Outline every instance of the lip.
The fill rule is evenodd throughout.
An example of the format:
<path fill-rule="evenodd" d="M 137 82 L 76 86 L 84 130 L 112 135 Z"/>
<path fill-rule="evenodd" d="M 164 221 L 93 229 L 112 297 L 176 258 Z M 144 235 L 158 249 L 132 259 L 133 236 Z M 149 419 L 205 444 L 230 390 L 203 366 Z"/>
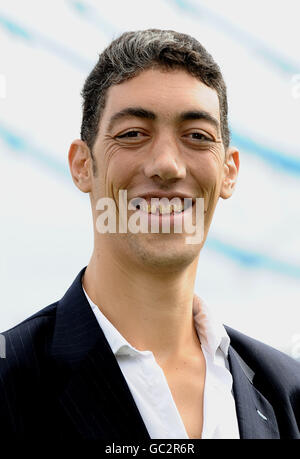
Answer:
<path fill-rule="evenodd" d="M 137 206 L 139 202 L 139 199 L 144 199 L 150 204 L 152 198 L 159 198 L 157 199 L 165 198 L 169 199 L 176 198 L 183 200 L 187 198 L 192 200 L 192 204 L 185 208 L 180 212 L 173 212 L 164 214 L 158 213 L 160 212 L 155 213 L 149 212 L 141 208 L 137 208 L 135 212 L 141 215 L 142 218 L 147 218 L 149 227 L 157 227 L 162 228 L 163 222 L 169 224 L 172 229 L 181 219 L 181 225 L 183 225 L 186 218 L 194 212 L 195 205 L 196 201 L 196 197 L 191 196 L 193 195 L 185 192 L 173 190 L 172 191 L 154 190 L 150 190 L 152 191 L 143 192 L 135 195 L 128 200 L 135 206 Z"/>
<path fill-rule="evenodd" d="M 155 213 L 149 212 L 140 208 L 135 211 L 143 218 L 147 218 L 149 227 L 151 228 L 158 225 L 160 229 L 163 222 L 169 222 L 170 227 L 174 227 L 175 224 L 181 220 L 181 225 L 186 218 L 193 213 L 195 205 L 193 201 L 191 206 L 185 208 L 180 212 L 174 212 L 163 214 L 159 213 L 159 210 Z"/>
<path fill-rule="evenodd" d="M 133 199 L 142 198 L 148 200 L 152 198 L 167 198 L 170 200 L 173 198 L 177 197 L 181 199 L 187 198 L 191 198 L 194 205 L 195 199 L 195 198 L 188 194 L 177 191 L 168 192 L 158 191 L 148 191 L 150 192 L 136 194 L 136 197 L 131 198 Z"/>
<path fill-rule="evenodd" d="M 156 191 L 158 192 L 153 192 L 141 193 L 136 196 L 128 200 L 135 206 L 136 206 L 138 205 L 140 200 L 142 199 L 146 200 L 148 204 L 151 204 L 151 199 L 157 198 L 156 199 L 166 198 L 170 201 L 174 198 L 178 198 L 182 200 L 184 202 L 184 206 L 186 206 L 186 201 L 185 203 L 184 199 L 190 199 L 192 200 L 192 204 L 187 207 L 185 207 L 183 211 L 178 213 L 179 215 L 182 214 L 190 208 L 191 209 L 193 208 L 196 201 L 196 198 L 192 197 L 190 195 L 180 192 L 175 192 L 169 193 L 171 192 Z M 141 209 L 136 210 L 140 210 L 144 213 L 148 213 L 146 210 L 146 212 Z M 172 213 L 168 215 L 172 216 L 174 214 Z M 151 214 L 154 215 L 156 214 Z"/>
<path fill-rule="evenodd" d="M 156 233 L 157 231 L 161 232 L 164 224 L 167 224 L 167 228 L 169 228 L 166 233 L 173 233 L 173 228 L 175 228 L 178 223 L 181 229 L 180 233 L 185 234 L 183 229 L 185 224 L 185 219 L 192 215 L 194 210 L 194 203 L 193 205 L 189 207 L 180 212 L 176 213 L 165 214 L 155 213 L 155 214 L 139 209 L 136 212 L 144 219 L 146 218 L 148 222 L 148 229 L 152 232 Z M 152 231 L 153 228 L 156 228 L 157 230 Z"/>

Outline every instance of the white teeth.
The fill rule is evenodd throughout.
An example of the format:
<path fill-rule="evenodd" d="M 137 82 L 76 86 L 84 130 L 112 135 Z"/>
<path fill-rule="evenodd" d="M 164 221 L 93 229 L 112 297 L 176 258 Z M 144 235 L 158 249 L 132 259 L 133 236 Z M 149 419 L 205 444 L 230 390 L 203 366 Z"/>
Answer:
<path fill-rule="evenodd" d="M 172 213 L 171 212 L 171 206 L 169 205 L 160 205 L 159 207 L 160 213 L 163 215 Z"/>
<path fill-rule="evenodd" d="M 148 203 L 147 206 L 148 207 L 144 210 L 147 211 L 149 213 L 154 213 L 152 214 L 156 213 L 157 208 L 156 205 Z"/>
<path fill-rule="evenodd" d="M 183 207 L 182 203 L 178 204 L 174 204 L 173 206 L 174 210 L 174 212 L 178 213 L 182 212 L 183 208 Z"/>
<path fill-rule="evenodd" d="M 183 211 L 184 207 L 182 203 L 170 204 L 152 204 L 148 203 L 146 208 L 145 210 L 149 213 L 156 214 L 158 210 L 160 215 L 161 214 L 163 215 L 170 214 L 173 212 L 176 213 L 179 213 Z"/>
<path fill-rule="evenodd" d="M 185 204 L 177 198 L 176 202 L 167 203 L 161 202 L 152 203 L 148 202 L 144 204 L 144 203 L 141 202 L 137 207 L 145 212 L 151 213 L 152 214 L 163 215 L 175 213 L 180 213 L 191 206 L 193 204 L 191 203 L 185 203 Z"/>

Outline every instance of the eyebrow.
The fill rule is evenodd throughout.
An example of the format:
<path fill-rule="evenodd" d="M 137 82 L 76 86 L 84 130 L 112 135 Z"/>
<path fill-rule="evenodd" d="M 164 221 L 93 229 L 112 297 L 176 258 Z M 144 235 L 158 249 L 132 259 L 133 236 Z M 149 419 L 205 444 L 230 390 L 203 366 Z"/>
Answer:
<path fill-rule="evenodd" d="M 110 118 L 108 126 L 108 131 L 111 131 L 116 122 L 124 118 L 133 117 L 138 117 L 136 118 L 155 120 L 157 117 L 152 111 L 146 110 L 141 107 L 127 107 L 118 112 L 117 112 Z"/>
<path fill-rule="evenodd" d="M 141 107 L 126 107 L 120 111 L 113 114 L 109 121 L 108 127 L 108 131 L 111 131 L 116 122 L 122 119 L 130 117 L 135 117 L 143 119 L 154 120 L 158 118 L 155 113 L 149 110 L 145 109 Z M 176 121 L 181 122 L 192 120 L 204 120 L 208 122 L 220 132 L 220 124 L 218 120 L 208 112 L 203 110 L 190 110 L 179 113 L 176 117 Z"/>

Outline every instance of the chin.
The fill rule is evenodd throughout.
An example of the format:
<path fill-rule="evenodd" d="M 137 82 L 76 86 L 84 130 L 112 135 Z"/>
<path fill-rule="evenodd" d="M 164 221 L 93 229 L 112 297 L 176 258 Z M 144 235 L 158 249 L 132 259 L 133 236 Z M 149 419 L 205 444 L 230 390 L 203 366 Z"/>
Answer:
<path fill-rule="evenodd" d="M 128 238 L 128 243 L 130 251 L 131 257 L 137 261 L 142 263 L 143 267 L 156 268 L 166 268 L 170 273 L 170 270 L 177 271 L 191 264 L 198 255 L 200 250 L 199 245 L 191 245 L 185 243 L 185 236 L 176 234 L 171 235 L 153 234 L 152 237 L 147 238 L 136 235 L 132 235 L 133 237 Z"/>

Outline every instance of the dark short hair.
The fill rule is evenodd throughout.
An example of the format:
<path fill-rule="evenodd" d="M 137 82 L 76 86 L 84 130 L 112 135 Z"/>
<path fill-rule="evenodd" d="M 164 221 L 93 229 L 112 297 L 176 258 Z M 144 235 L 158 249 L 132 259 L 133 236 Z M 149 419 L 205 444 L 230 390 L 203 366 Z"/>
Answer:
<path fill-rule="evenodd" d="M 83 114 L 81 128 L 81 138 L 89 146 L 93 160 L 93 148 L 98 132 L 99 123 L 105 104 L 107 91 L 110 86 L 118 84 L 134 77 L 144 70 L 155 67 L 167 69 L 183 69 L 217 92 L 219 100 L 221 128 L 221 133 L 225 150 L 229 147 L 230 135 L 228 124 L 228 110 L 226 86 L 219 67 L 203 46 L 194 38 L 189 35 L 170 30 L 149 29 L 145 30 L 126 32 L 112 42 L 100 55 L 97 63 L 86 79 L 81 94 L 83 98 Z"/>

